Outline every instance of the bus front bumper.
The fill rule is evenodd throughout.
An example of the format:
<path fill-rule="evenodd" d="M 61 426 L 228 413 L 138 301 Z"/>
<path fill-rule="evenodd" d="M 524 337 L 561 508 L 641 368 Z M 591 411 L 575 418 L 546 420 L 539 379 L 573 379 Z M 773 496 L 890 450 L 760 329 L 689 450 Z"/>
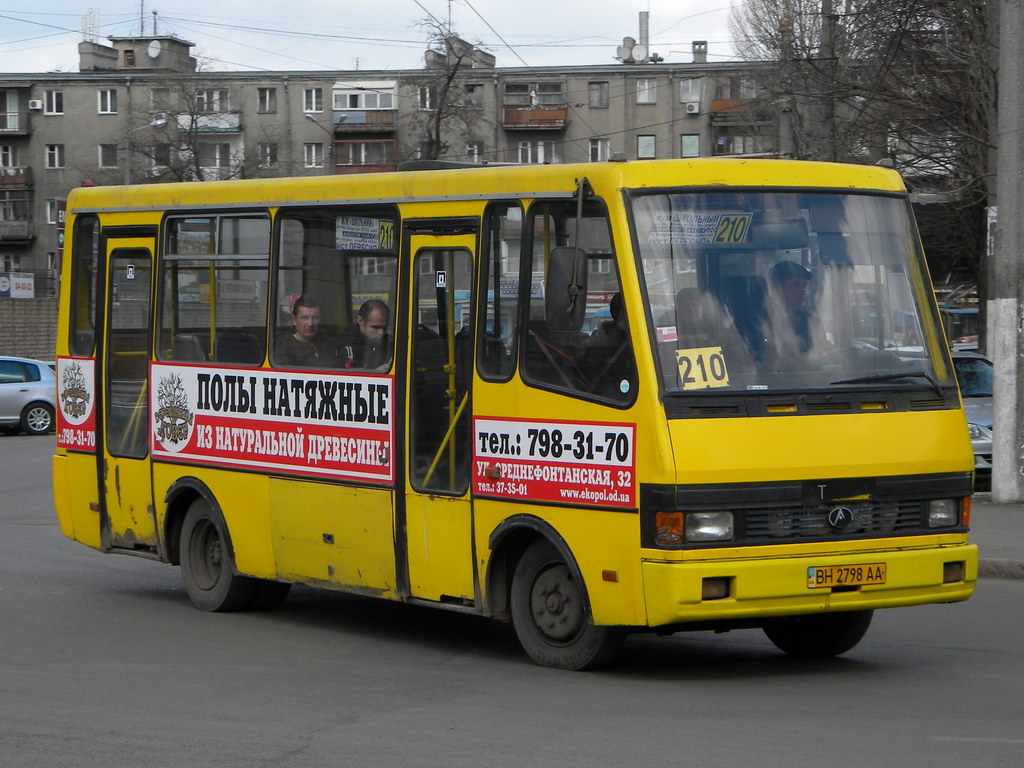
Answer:
<path fill-rule="evenodd" d="M 849 553 L 811 554 L 781 558 L 750 558 L 671 562 L 647 560 L 642 564 L 648 626 L 654 627 L 693 622 L 744 620 L 832 611 L 879 609 L 891 607 L 963 601 L 971 597 L 978 574 L 978 554 L 976 545 L 964 544 L 951 546 Z M 841 583 L 830 587 L 829 582 L 845 582 L 850 574 L 862 581 L 870 569 L 876 583 Z M 878 581 L 879 565 L 884 567 L 884 581 Z M 825 585 L 810 583 L 824 579 Z"/>

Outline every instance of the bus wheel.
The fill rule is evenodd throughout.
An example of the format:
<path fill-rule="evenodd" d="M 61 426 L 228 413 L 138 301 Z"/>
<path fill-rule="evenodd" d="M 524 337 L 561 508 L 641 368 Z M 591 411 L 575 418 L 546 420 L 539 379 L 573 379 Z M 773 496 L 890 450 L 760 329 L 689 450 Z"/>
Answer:
<path fill-rule="evenodd" d="M 235 571 L 233 558 L 221 523 L 214 515 L 208 503 L 200 498 L 192 502 L 182 526 L 180 542 L 180 566 L 185 587 L 190 599 L 197 608 L 207 611 L 233 611 L 249 607 L 256 595 L 256 580 L 238 575 Z"/>
<path fill-rule="evenodd" d="M 853 648 L 864 636 L 872 620 L 873 610 L 858 611 L 788 617 L 773 620 L 763 626 L 766 635 L 777 648 L 791 655 L 808 658 L 825 658 L 839 655 Z"/>
<path fill-rule="evenodd" d="M 513 625 L 521 645 L 532 660 L 543 666 L 577 670 L 597 668 L 610 662 L 625 641 L 625 631 L 619 628 L 593 625 L 586 615 L 583 593 L 572 572 L 552 544 L 546 541 L 538 541 L 531 545 L 517 565 L 512 580 L 510 606 Z"/>

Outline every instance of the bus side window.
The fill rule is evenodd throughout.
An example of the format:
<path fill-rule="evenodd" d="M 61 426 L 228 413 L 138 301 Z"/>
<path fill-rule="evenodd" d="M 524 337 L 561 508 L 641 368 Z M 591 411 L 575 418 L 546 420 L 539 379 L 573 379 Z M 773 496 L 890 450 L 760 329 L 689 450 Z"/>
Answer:
<path fill-rule="evenodd" d="M 99 220 L 94 216 L 82 216 L 77 219 L 74 225 L 75 231 L 72 258 L 72 276 L 69 349 L 72 355 L 80 357 L 92 356 L 95 343 L 94 321 L 99 252 Z"/>
<path fill-rule="evenodd" d="M 481 318 L 482 326 L 478 334 L 478 368 L 481 378 L 501 381 L 510 379 L 515 367 L 515 344 L 518 314 L 520 261 L 522 246 L 522 210 L 518 203 L 500 203 L 492 206 L 486 214 L 483 244 L 481 296 L 486 297 Z"/>
<path fill-rule="evenodd" d="M 548 327 L 545 317 L 545 299 L 542 291 L 531 291 L 529 303 L 529 321 L 524 340 L 523 377 L 526 382 L 544 388 L 562 390 L 580 397 L 623 403 L 630 403 L 635 396 L 637 376 L 629 319 L 612 250 L 609 224 L 603 204 L 598 201 L 589 201 L 584 205 L 583 218 L 577 226 L 574 202 L 541 202 L 533 205 L 528 212 L 526 231 L 530 237 L 530 263 L 527 268 L 533 282 L 542 283 L 551 249 L 560 246 L 577 246 L 586 254 L 588 275 L 584 326 L 577 331 L 561 331 Z"/>

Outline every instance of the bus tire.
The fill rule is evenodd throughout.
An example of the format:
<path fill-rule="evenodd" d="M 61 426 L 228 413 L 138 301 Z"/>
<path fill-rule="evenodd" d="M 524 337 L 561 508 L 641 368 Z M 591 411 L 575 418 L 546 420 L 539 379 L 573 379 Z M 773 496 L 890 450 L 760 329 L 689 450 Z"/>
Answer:
<path fill-rule="evenodd" d="M 867 610 L 779 618 L 766 623 L 762 629 L 776 647 L 790 655 L 807 658 L 827 658 L 842 654 L 852 649 L 863 638 L 871 623 L 873 611 Z"/>
<path fill-rule="evenodd" d="M 572 570 L 550 542 L 543 540 L 532 543 L 516 566 L 512 580 L 510 602 L 512 622 L 521 646 L 533 661 L 543 666 L 574 670 L 593 669 L 606 665 L 614 658 L 625 640 L 625 630 L 615 627 L 595 626 L 587 615 L 583 590 L 576 580 Z"/>
<path fill-rule="evenodd" d="M 205 611 L 224 612 L 240 610 L 249 607 L 256 596 L 257 580 L 237 575 L 231 550 L 223 524 L 205 499 L 197 498 L 191 504 L 183 522 L 180 537 L 180 565 L 184 584 L 190 599 L 197 608 Z"/>

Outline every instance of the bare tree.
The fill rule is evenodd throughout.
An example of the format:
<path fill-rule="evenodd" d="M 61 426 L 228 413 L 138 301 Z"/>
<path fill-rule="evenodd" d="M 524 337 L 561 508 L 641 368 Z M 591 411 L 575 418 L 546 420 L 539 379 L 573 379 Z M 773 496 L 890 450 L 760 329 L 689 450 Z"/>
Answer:
<path fill-rule="evenodd" d="M 779 145 L 797 158 L 893 164 L 903 175 L 911 192 L 932 204 L 917 207 L 933 276 L 965 268 L 978 276 L 985 249 L 984 213 L 989 193 L 991 144 L 988 130 L 994 111 L 995 80 L 986 0 L 750 0 L 735 10 L 729 22 L 741 54 L 752 60 L 775 61 L 779 66 L 760 69 L 762 96 L 777 111 L 783 131 Z"/>
<path fill-rule="evenodd" d="M 151 104 L 137 113 L 135 122 L 142 126 L 132 138 L 133 152 L 148 159 L 146 173 L 138 182 L 197 181 L 243 178 L 255 175 L 260 159 L 252 147 L 246 148 L 240 128 L 240 96 L 224 85 L 205 82 L 200 78 L 185 75 L 168 79 L 153 89 L 154 96 Z"/>
<path fill-rule="evenodd" d="M 472 91 L 465 82 L 466 71 L 479 66 L 494 67 L 494 58 L 480 50 L 477 46 L 458 37 L 441 22 L 432 18 L 420 22 L 420 26 L 428 32 L 428 45 L 425 74 L 415 79 L 418 110 L 410 120 L 410 133 L 416 143 L 415 152 L 419 159 L 439 159 L 449 155 L 452 141 L 467 139 L 481 114 L 477 100 L 482 94 Z"/>

